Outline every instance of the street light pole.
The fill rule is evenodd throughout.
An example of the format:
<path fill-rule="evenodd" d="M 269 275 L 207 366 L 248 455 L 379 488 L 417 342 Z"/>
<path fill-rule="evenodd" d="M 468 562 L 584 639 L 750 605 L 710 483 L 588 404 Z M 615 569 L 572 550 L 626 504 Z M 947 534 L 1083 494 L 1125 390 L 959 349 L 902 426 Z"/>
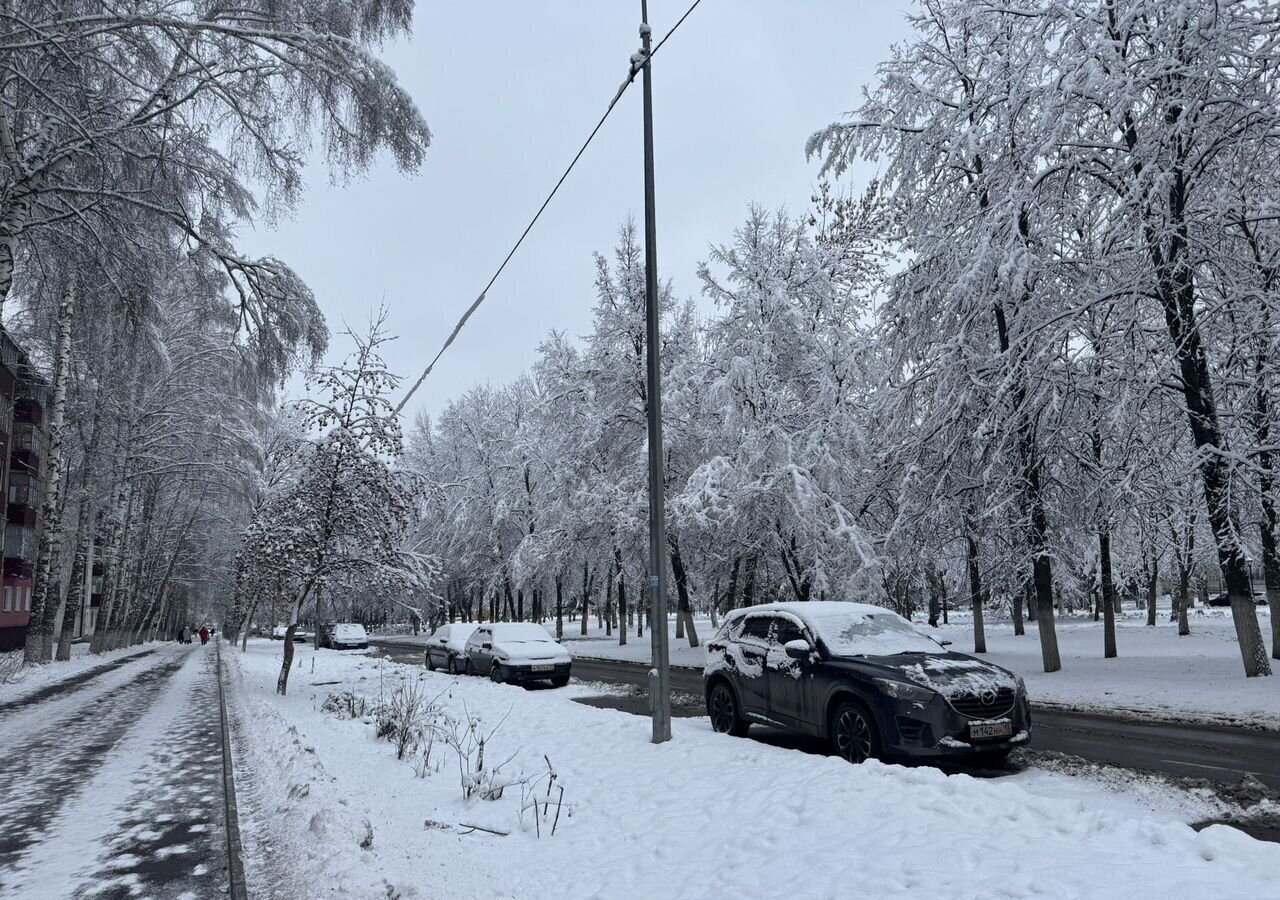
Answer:
<path fill-rule="evenodd" d="M 663 743 L 671 738 L 667 613 L 665 512 L 661 410 L 660 347 L 657 273 L 651 68 L 651 30 L 647 20 L 647 0 L 641 0 L 642 20 L 640 28 L 643 65 L 643 125 L 645 212 L 647 417 L 648 433 L 649 523 L 649 588 L 651 608 L 651 629 L 652 666 L 649 674 L 649 685 L 653 743 Z"/>

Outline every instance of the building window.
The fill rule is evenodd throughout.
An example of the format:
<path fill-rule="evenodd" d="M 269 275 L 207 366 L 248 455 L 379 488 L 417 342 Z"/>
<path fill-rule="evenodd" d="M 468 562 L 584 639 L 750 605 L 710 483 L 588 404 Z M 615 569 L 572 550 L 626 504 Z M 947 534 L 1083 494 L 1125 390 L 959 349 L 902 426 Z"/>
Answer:
<path fill-rule="evenodd" d="M 18 504 L 26 506 L 35 506 L 37 497 L 37 482 L 32 476 L 25 472 L 14 470 L 10 474 L 8 493 L 8 503 L 13 504 Z"/>
<path fill-rule="evenodd" d="M 25 608 L 28 613 L 31 609 L 32 587 L 25 587 Z"/>
<path fill-rule="evenodd" d="M 20 523 L 8 523 L 5 533 L 4 557 L 8 558 L 21 559 L 27 562 L 33 562 L 36 548 L 34 530 Z"/>
<path fill-rule="evenodd" d="M 8 612 L 12 610 L 12 594 L 13 590 L 12 586 L 6 585 L 3 591 L 3 611 Z M 19 600 L 19 609 L 21 609 L 21 600 Z"/>

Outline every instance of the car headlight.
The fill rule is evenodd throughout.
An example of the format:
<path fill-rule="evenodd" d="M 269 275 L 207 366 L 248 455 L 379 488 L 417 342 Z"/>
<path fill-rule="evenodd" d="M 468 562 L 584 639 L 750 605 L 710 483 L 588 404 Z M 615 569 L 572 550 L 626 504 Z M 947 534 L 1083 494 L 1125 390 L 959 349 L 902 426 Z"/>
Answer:
<path fill-rule="evenodd" d="M 505 663 L 509 662 L 509 658 L 502 655 L 498 655 L 493 658 L 500 663 Z"/>
<path fill-rule="evenodd" d="M 875 678 L 873 682 L 886 694 L 897 699 L 924 702 L 930 701 L 936 694 L 933 690 L 911 683 L 882 678 Z"/>

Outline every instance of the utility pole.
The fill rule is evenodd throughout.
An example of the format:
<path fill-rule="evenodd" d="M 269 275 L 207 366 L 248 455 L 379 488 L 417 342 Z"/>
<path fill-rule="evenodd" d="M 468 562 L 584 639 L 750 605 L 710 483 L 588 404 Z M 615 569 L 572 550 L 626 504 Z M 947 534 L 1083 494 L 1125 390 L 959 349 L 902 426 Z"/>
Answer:
<path fill-rule="evenodd" d="M 651 29 L 647 20 L 647 0 L 641 0 L 642 20 L 640 30 L 643 65 L 643 122 L 645 213 L 647 410 L 649 487 L 649 588 L 651 607 L 651 628 L 652 666 L 649 673 L 649 685 L 653 743 L 663 743 L 671 738 L 671 723 L 667 613 L 665 511 L 661 409 L 660 346 L 657 272 L 651 68 Z"/>

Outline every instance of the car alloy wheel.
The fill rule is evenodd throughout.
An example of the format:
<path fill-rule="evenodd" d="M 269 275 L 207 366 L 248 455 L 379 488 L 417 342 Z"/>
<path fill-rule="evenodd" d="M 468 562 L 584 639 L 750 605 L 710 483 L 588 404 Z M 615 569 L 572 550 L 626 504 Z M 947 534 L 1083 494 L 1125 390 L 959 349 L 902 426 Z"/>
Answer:
<path fill-rule="evenodd" d="M 743 736 L 748 726 L 739 716 L 735 695 L 727 684 L 717 683 L 712 690 L 708 702 L 708 709 L 714 731 L 735 736 Z"/>
<path fill-rule="evenodd" d="M 425 653 L 426 659 L 426 668 L 430 671 L 435 671 L 436 666 L 435 665 L 434 660 L 429 650 Z"/>
<path fill-rule="evenodd" d="M 832 740 L 836 753 L 850 763 L 861 763 L 876 755 L 876 738 L 875 727 L 868 714 L 862 707 L 854 704 L 844 704 L 837 709 L 832 726 Z"/>
<path fill-rule="evenodd" d="M 492 681 L 499 684 L 503 683 L 504 679 L 503 673 L 501 667 L 495 663 L 491 665 L 490 676 Z"/>

